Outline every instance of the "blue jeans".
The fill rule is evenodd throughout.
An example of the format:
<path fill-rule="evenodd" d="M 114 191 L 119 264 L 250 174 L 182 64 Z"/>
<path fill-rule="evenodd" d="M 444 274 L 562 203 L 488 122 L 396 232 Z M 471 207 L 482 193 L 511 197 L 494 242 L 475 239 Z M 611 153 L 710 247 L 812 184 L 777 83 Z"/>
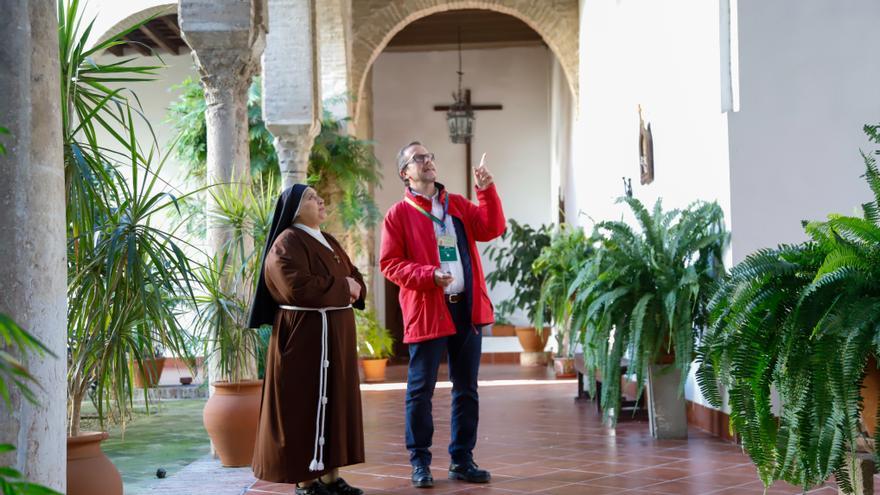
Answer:
<path fill-rule="evenodd" d="M 481 352 L 481 335 L 471 323 L 468 305 L 464 301 L 448 306 L 457 330 L 455 335 L 408 345 L 410 355 L 406 399 L 406 446 L 410 453 L 410 461 L 413 466 L 430 466 L 432 457 L 430 450 L 434 430 L 432 412 L 432 399 L 437 379 L 439 365 L 445 349 L 448 354 L 449 375 L 452 382 L 451 431 L 449 453 L 454 463 L 463 463 L 472 460 L 472 452 L 476 443 L 479 409 L 477 382 Z"/>

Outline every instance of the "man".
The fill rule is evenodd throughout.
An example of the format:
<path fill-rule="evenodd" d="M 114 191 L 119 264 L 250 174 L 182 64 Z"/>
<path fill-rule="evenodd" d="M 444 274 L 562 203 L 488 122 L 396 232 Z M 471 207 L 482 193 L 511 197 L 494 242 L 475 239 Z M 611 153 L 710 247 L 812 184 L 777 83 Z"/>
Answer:
<path fill-rule="evenodd" d="M 384 219 L 379 267 L 385 276 L 400 287 L 400 302 L 405 324 L 404 342 L 408 344 L 410 357 L 406 399 L 406 445 L 410 455 L 413 485 L 421 488 L 434 486 L 430 469 L 433 428 L 432 399 L 441 358 L 445 350 L 448 355 L 449 374 L 452 382 L 451 437 L 449 452 L 452 461 L 448 473 L 449 479 L 483 483 L 490 481 L 490 474 L 473 463 L 473 451 L 476 441 L 479 408 L 477 382 L 481 351 L 481 327 L 494 322 L 493 307 L 489 298 L 475 241 L 487 242 L 503 234 L 506 219 L 491 174 L 484 165 L 485 154 L 474 174 L 478 206 L 458 194 L 449 194 L 438 181 L 434 156 L 420 142 L 412 142 L 402 148 L 397 157 L 399 175 L 406 185 L 404 199 L 391 207 Z"/>

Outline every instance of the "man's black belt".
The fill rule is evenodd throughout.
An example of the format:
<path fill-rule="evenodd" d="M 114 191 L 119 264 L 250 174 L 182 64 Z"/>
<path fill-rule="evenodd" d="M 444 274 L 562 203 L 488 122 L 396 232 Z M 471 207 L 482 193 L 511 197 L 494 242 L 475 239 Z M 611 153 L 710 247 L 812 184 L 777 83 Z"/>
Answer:
<path fill-rule="evenodd" d="M 456 304 L 464 300 L 464 293 L 460 293 L 456 294 L 445 294 L 445 296 L 447 303 L 452 304 Z"/>

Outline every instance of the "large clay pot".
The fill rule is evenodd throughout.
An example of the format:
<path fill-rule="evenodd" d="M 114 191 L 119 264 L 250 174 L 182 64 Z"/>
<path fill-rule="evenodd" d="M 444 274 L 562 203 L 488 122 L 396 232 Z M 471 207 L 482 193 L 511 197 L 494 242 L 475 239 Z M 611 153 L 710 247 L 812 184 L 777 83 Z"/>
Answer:
<path fill-rule="evenodd" d="M 508 337 L 516 335 L 515 326 L 508 324 L 493 324 L 491 331 L 491 336 L 503 337 L 507 336 Z"/>
<path fill-rule="evenodd" d="M 67 437 L 67 495 L 123 495 L 123 484 L 119 471 L 101 450 L 100 443 L 110 436 L 105 432 L 86 432 L 74 437 Z"/>
<path fill-rule="evenodd" d="M 236 383 L 214 382 L 215 391 L 206 404 L 203 413 L 203 422 L 223 466 L 230 467 L 242 467 L 251 465 L 259 421 L 262 387 L 262 379 Z"/>
<path fill-rule="evenodd" d="M 158 383 L 165 365 L 166 358 L 162 357 L 153 359 L 149 358 L 142 361 L 143 368 L 139 367 L 136 361 L 131 363 L 134 370 L 134 384 L 136 388 L 154 388 Z"/>
<path fill-rule="evenodd" d="M 365 359 L 367 358 L 361 360 L 362 367 L 364 372 L 364 382 L 383 382 L 386 378 L 386 372 L 387 358 L 375 359 Z"/>
<path fill-rule="evenodd" d="M 515 330 L 520 343 L 525 352 L 542 352 L 546 346 L 551 332 L 549 328 L 545 328 L 539 337 L 537 330 L 533 327 L 516 327 Z"/>

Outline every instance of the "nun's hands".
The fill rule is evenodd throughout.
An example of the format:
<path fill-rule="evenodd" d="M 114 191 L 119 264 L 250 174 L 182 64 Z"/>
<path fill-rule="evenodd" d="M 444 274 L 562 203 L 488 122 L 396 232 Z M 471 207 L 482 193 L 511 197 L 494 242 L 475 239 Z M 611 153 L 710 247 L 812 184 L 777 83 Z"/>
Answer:
<path fill-rule="evenodd" d="M 346 277 L 349 286 L 350 296 L 351 297 L 350 302 L 356 302 L 360 297 L 362 288 L 358 282 L 354 278 L 350 277 Z"/>
<path fill-rule="evenodd" d="M 494 179 L 492 173 L 485 167 L 486 153 L 483 153 L 479 166 L 474 171 L 475 186 L 480 190 L 484 189 L 493 183 Z"/>

